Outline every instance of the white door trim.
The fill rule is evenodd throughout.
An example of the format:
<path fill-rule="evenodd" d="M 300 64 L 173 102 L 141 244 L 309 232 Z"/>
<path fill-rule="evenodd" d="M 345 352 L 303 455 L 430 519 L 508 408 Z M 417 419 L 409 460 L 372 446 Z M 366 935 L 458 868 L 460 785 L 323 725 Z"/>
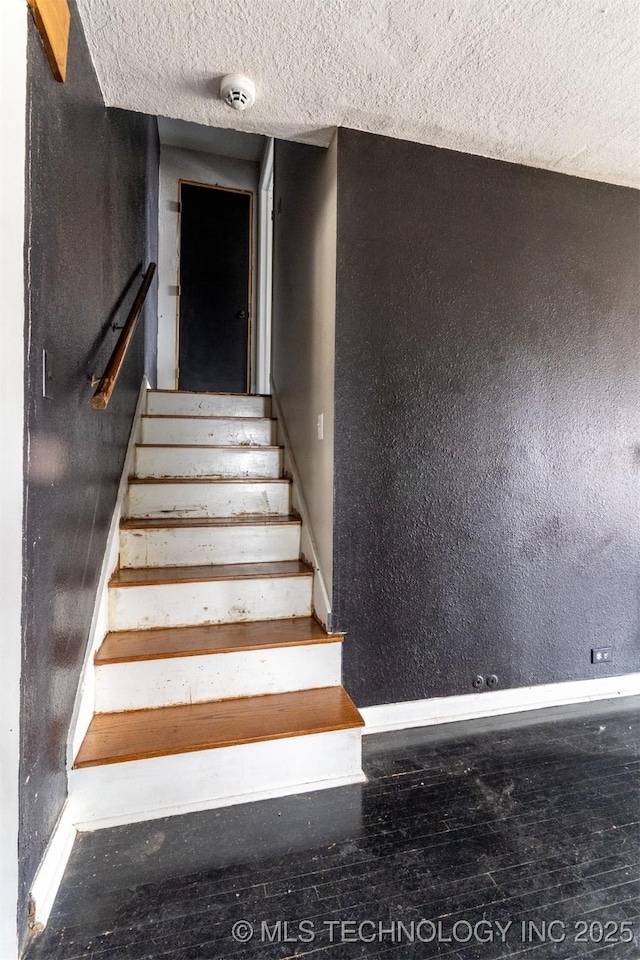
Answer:
<path fill-rule="evenodd" d="M 266 144 L 261 167 L 258 194 L 258 279 L 256 336 L 255 381 L 252 387 L 257 394 L 270 394 L 271 346 L 272 280 L 273 245 L 273 224 L 272 220 L 273 202 L 274 139 L 269 137 Z"/>
<path fill-rule="evenodd" d="M 172 390 L 177 389 L 178 365 L 178 298 L 180 233 L 178 184 L 180 180 L 215 187 L 247 191 L 252 194 L 254 214 L 259 180 L 258 163 L 238 160 L 209 153 L 161 144 L 158 208 L 158 322 L 157 355 L 158 364 L 157 385 L 159 389 Z M 254 378 L 255 315 L 257 310 L 257 288 L 258 232 L 255 216 L 252 223 L 251 253 L 252 265 L 250 317 L 251 329 L 251 385 Z"/>

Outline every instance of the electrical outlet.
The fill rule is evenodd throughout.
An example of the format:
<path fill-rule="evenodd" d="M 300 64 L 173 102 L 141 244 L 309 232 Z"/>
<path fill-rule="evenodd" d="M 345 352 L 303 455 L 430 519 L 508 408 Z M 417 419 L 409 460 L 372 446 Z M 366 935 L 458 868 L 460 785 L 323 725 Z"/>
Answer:
<path fill-rule="evenodd" d="M 600 648 L 592 648 L 591 653 L 591 660 L 592 664 L 608 663 L 612 661 L 612 647 L 604 647 Z"/>
<path fill-rule="evenodd" d="M 317 440 L 322 441 L 324 437 L 324 415 L 320 414 L 317 419 Z"/>

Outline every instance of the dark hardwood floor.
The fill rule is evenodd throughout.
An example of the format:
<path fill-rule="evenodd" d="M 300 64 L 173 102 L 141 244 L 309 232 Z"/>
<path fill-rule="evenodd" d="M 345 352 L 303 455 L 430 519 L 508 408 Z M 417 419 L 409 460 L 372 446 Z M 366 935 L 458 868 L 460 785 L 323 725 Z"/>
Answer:
<path fill-rule="evenodd" d="M 79 836 L 47 929 L 29 945 L 28 960 L 146 960 L 201 960 L 302 957 L 320 960 L 367 957 L 463 960 L 574 960 L 638 960 L 640 956 L 640 701 L 637 697 L 364 738 L 367 784 L 122 827 Z M 254 930 L 248 943 L 238 942 Z"/>

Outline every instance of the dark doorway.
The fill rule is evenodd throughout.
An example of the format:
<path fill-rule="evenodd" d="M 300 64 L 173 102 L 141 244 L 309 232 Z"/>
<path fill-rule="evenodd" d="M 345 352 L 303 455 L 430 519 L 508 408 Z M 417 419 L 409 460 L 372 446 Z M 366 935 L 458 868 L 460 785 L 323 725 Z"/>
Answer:
<path fill-rule="evenodd" d="M 193 391 L 249 393 L 249 340 L 250 332 L 252 195 L 248 192 L 181 182 L 179 334 L 179 389 Z"/>

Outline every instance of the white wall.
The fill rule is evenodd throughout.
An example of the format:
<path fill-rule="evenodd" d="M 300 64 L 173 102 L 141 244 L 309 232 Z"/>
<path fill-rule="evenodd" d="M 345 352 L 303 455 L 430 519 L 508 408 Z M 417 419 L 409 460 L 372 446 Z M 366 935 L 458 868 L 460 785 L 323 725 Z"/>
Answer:
<path fill-rule="evenodd" d="M 0 235 L 0 264 L 2 297 L 0 369 L 0 430 L 2 511 L 0 521 L 0 608 L 2 612 L 2 633 L 0 641 L 0 675 L 2 679 L 2 695 L 0 699 L 0 800 L 2 827 L 0 831 L 0 955 L 3 960 L 14 960 L 18 955 L 17 907 L 18 879 L 19 765 L 22 557 L 24 382 L 24 254 L 26 75 L 27 7 L 23 0 L 4 0 L 0 36 Z"/>
<path fill-rule="evenodd" d="M 160 156 L 158 287 L 158 353 L 157 384 L 160 389 L 176 389 L 177 349 L 177 300 L 179 229 L 179 218 L 177 210 L 180 180 L 249 190 L 254 194 L 253 281 L 252 325 L 256 314 L 257 210 L 256 196 L 258 188 L 259 164 L 250 161 L 236 160 L 207 153 L 162 145 Z M 255 369 L 255 362 L 252 356 L 252 373 Z M 252 344 L 256 343 L 252 331 Z"/>
<path fill-rule="evenodd" d="M 276 141 L 274 200 L 274 263 L 272 335 L 272 371 L 274 388 L 285 424 L 315 544 L 320 571 L 330 600 L 332 588 L 333 541 L 333 470 L 337 200 L 337 145 L 335 137 L 329 149 Z M 324 438 L 318 439 L 317 420 L 322 413 L 324 420 Z"/>

